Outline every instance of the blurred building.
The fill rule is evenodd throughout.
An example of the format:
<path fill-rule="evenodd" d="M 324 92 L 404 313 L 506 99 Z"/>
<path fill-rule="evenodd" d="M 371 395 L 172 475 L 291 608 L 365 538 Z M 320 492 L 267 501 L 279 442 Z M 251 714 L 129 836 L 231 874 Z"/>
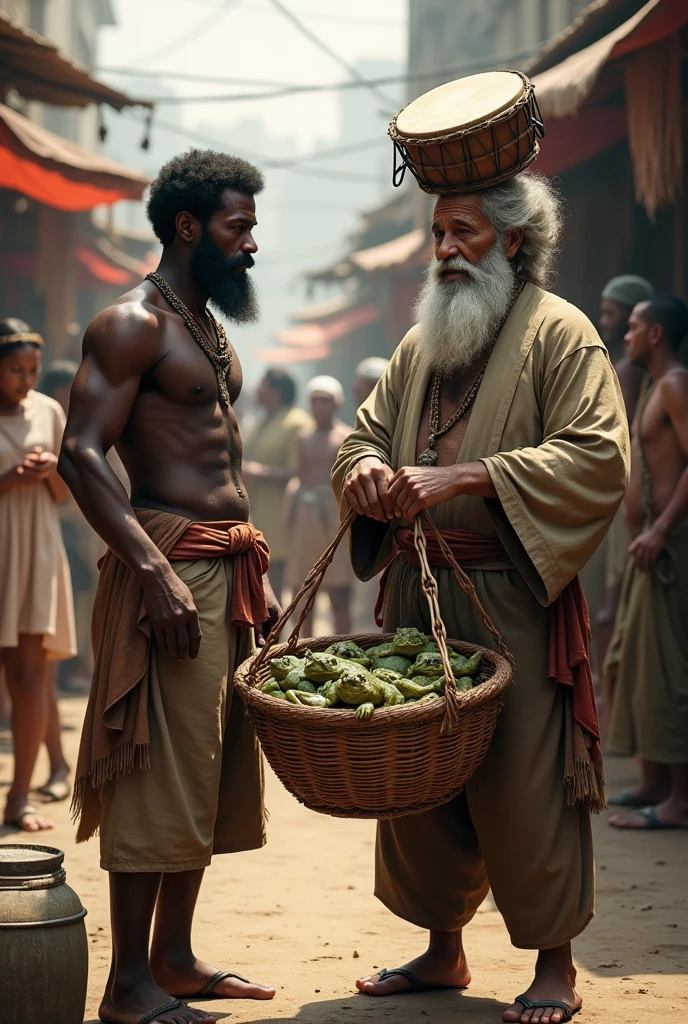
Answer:
<path fill-rule="evenodd" d="M 341 258 L 307 272 L 306 279 L 316 304 L 292 311 L 293 328 L 277 333 L 278 346 L 297 352 L 284 358 L 311 358 L 313 372 L 329 372 L 341 379 L 350 395 L 356 363 L 370 355 L 389 356 L 411 325 L 411 308 L 431 251 L 429 228 L 430 199 L 408 180 L 387 200 L 364 211 L 349 238 L 349 251 Z M 468 74 L 506 66 L 519 68 L 542 48 L 551 37 L 565 29 L 586 5 L 583 0 L 434 0 L 409 0 L 408 58 L 405 102 L 443 83 Z M 388 179 L 391 184 L 392 146 L 389 141 L 386 154 Z M 375 102 L 363 91 L 359 98 L 371 106 Z M 366 165 L 364 156 L 358 160 L 359 170 Z"/>
<path fill-rule="evenodd" d="M 45 335 L 48 360 L 57 356 L 78 356 L 82 325 L 135 280 L 141 247 L 110 232 L 106 217 L 96 224 L 91 213 L 98 207 L 106 208 L 122 199 L 141 200 L 148 178 L 98 153 L 102 133 L 102 109 L 109 107 L 119 112 L 140 102 L 98 80 L 92 73 L 98 28 L 114 22 L 110 0 L 13 0 L 0 10 L 0 316 L 20 316 Z"/>

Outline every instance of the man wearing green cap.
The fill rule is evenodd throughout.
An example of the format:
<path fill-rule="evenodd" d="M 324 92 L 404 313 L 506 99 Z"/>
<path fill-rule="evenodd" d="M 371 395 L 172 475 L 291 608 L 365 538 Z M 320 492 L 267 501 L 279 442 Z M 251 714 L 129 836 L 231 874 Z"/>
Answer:
<path fill-rule="evenodd" d="M 651 283 L 638 275 L 627 274 L 612 278 L 602 290 L 599 323 L 599 332 L 607 348 L 618 375 L 630 423 L 632 423 L 643 377 L 643 371 L 631 363 L 626 354 L 624 344 L 624 337 L 628 329 L 629 318 L 635 304 L 649 300 L 654 294 L 654 289 Z"/>
<path fill-rule="evenodd" d="M 594 635 L 598 672 L 603 678 L 603 721 L 606 717 L 612 702 L 612 695 L 602 673 L 602 666 L 610 640 L 616 617 L 629 540 L 626 530 L 623 509 L 620 509 L 604 541 L 581 576 L 594 621 Z M 633 421 L 645 371 L 630 361 L 626 353 L 624 341 L 633 307 L 652 298 L 654 289 L 651 283 L 638 275 L 626 274 L 612 278 L 602 290 L 599 321 L 599 332 L 608 350 L 620 383 L 630 426 Z"/>

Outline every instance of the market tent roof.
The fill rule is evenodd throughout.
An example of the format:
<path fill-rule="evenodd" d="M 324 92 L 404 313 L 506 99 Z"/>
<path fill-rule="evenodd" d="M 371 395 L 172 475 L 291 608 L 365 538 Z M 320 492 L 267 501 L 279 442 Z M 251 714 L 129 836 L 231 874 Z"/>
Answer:
<path fill-rule="evenodd" d="M 665 39 L 688 23 L 688 4 L 683 0 L 650 0 L 631 17 L 606 35 L 533 78 L 533 83 L 540 108 L 545 118 L 550 117 L 560 118 L 575 115 L 591 94 L 603 69 L 607 63 L 630 54 Z"/>
<path fill-rule="evenodd" d="M 363 304 L 353 306 L 339 315 L 321 322 L 309 322 L 277 332 L 275 338 L 280 344 L 309 349 L 326 346 L 331 342 L 378 321 L 381 317 L 381 309 L 375 302 L 368 302 Z"/>
<path fill-rule="evenodd" d="M 118 265 L 86 244 L 79 242 L 75 246 L 76 259 L 98 283 L 122 287 L 133 284 L 135 279 L 132 272 Z"/>
<path fill-rule="evenodd" d="M 393 268 L 399 269 L 408 264 L 422 263 L 430 253 L 430 245 L 428 235 L 424 229 L 417 228 L 374 247 L 361 249 L 326 267 L 308 272 L 305 276 L 309 281 L 342 280 L 356 271 L 363 271 L 369 273 L 381 272 Z"/>
<path fill-rule="evenodd" d="M 256 354 L 258 359 L 263 363 L 278 364 L 286 364 L 300 362 L 318 361 L 328 358 L 332 352 L 327 344 L 323 346 L 306 348 L 279 347 L 259 349 Z"/>
<path fill-rule="evenodd" d="M 122 199 L 140 200 L 149 181 L 145 175 L 125 167 L 99 154 L 93 153 L 73 142 L 52 133 L 5 105 L 0 104 L 0 187 L 15 190 L 46 205 L 69 211 L 86 211 L 102 204 L 110 205 Z"/>
<path fill-rule="evenodd" d="M 374 247 L 357 251 L 352 254 L 350 259 L 353 264 L 363 270 L 371 272 L 383 270 L 404 264 L 414 256 L 419 255 L 424 248 L 427 240 L 427 234 L 423 228 L 417 228 L 405 234 Z"/>
<path fill-rule="evenodd" d="M 84 107 L 92 103 L 104 103 L 118 110 L 134 105 L 153 106 L 152 102 L 134 99 L 94 78 L 88 69 L 60 51 L 54 43 L 11 19 L 6 12 L 0 10 L 0 99 L 13 87 L 23 98 L 63 106 Z"/>

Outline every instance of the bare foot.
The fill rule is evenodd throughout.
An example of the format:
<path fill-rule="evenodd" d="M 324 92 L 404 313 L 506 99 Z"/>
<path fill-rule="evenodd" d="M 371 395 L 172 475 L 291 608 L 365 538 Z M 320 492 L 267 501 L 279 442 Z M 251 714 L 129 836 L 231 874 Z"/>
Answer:
<path fill-rule="evenodd" d="M 452 988 L 459 989 L 466 988 L 470 983 L 471 977 L 463 950 L 459 946 L 459 953 L 450 957 L 430 947 L 425 953 L 404 965 L 404 968 L 414 973 L 426 988 Z M 379 981 L 379 974 L 358 978 L 355 985 L 361 993 L 376 996 L 384 996 L 412 992 L 411 982 L 401 974 Z"/>
<path fill-rule="evenodd" d="M 571 971 L 568 975 L 556 970 L 537 966 L 534 982 L 523 995 L 529 1000 L 536 1003 L 545 1003 L 549 999 L 565 1003 L 575 1012 L 582 1007 L 582 1000 L 575 988 L 575 971 L 571 966 Z M 503 1014 L 503 1021 L 512 1024 L 559 1024 L 566 1015 L 562 1008 L 549 1006 L 535 1009 L 525 1009 L 522 1003 L 515 1001 Z"/>
<path fill-rule="evenodd" d="M 609 824 L 619 829 L 640 830 L 655 830 L 665 828 L 688 828 L 688 805 L 676 799 L 670 798 L 661 803 L 633 811 L 612 815 L 609 819 Z"/>
<path fill-rule="evenodd" d="M 8 802 L 5 809 L 4 824 L 13 826 L 23 831 L 31 833 L 54 829 L 54 822 L 40 814 L 33 805 L 25 802 L 14 805 Z"/>
<path fill-rule="evenodd" d="M 106 1024 L 140 1024 L 141 1020 L 157 1007 L 171 1007 L 166 1011 L 162 1011 L 151 1019 L 151 1024 L 215 1024 L 216 1018 L 202 1011 L 190 1008 L 165 992 L 154 984 L 149 982 L 128 988 L 113 985 L 105 995 L 99 1007 L 99 1018 Z"/>
<path fill-rule="evenodd" d="M 177 997 L 191 1000 L 200 995 L 202 989 L 217 972 L 215 968 L 193 957 L 190 961 L 183 963 L 152 961 L 151 965 L 155 981 L 166 990 L 177 995 Z M 247 981 L 237 976 L 231 976 L 218 981 L 206 995 L 219 999 L 250 999 L 269 1000 L 277 994 L 275 988 L 264 986 Z"/>

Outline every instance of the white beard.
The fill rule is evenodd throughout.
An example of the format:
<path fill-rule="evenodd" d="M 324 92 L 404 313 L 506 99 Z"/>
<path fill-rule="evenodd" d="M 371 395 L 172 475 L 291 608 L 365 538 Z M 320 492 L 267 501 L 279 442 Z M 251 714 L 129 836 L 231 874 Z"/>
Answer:
<path fill-rule="evenodd" d="M 482 260 L 475 265 L 458 256 L 439 261 L 433 257 L 427 268 L 425 280 L 414 308 L 415 320 L 419 326 L 421 358 L 427 367 L 448 372 L 465 370 L 474 364 L 495 339 L 495 334 L 506 315 L 512 301 L 515 281 L 514 271 L 505 254 L 502 240 L 496 240 Z M 445 280 L 443 275 L 448 269 L 464 271 L 468 278 L 451 282 Z"/>

